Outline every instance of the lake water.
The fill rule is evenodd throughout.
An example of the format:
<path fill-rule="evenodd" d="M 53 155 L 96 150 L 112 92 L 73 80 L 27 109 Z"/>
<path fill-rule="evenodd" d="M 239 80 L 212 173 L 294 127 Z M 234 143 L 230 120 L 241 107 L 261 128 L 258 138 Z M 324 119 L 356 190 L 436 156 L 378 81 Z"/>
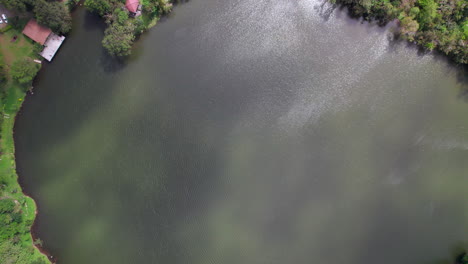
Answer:
<path fill-rule="evenodd" d="M 18 170 L 23 187 L 38 203 L 37 234 L 53 257 L 63 264 L 119 264 L 142 263 L 199 264 L 285 264 L 337 264 L 417 264 L 446 263 L 457 249 L 468 246 L 468 104 L 461 94 L 467 87 L 463 73 L 452 67 L 441 57 L 421 54 L 415 48 L 393 40 L 389 30 L 350 19 L 344 10 L 334 10 L 316 0 L 192 0 L 175 8 L 173 13 L 138 41 L 132 58 L 127 63 L 120 63 L 106 56 L 100 45 L 104 24 L 81 9 L 76 12 L 74 30 L 53 62 L 41 72 L 17 122 L 16 133 Z"/>

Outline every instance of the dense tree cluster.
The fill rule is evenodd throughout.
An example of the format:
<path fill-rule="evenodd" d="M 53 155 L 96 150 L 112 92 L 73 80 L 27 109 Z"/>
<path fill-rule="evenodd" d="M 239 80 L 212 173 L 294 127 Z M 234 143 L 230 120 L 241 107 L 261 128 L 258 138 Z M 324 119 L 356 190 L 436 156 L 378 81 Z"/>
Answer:
<path fill-rule="evenodd" d="M 19 11 L 20 12 L 24 12 L 30 9 L 33 11 L 35 18 L 39 23 L 50 28 L 57 33 L 66 33 L 70 31 L 72 22 L 70 14 L 68 9 L 62 2 L 58 1 L 34 0 L 0 0 L 0 4 L 4 4 L 7 8 Z"/>
<path fill-rule="evenodd" d="M 4 240 L 12 238 L 16 235 L 18 235 L 21 229 L 22 221 L 22 214 L 20 210 L 16 209 L 16 203 L 11 199 L 1 199 L 0 202 L 0 240 Z M 28 231 L 30 230 L 25 230 Z"/>
<path fill-rule="evenodd" d="M 43 259 L 35 259 L 32 253 L 34 249 L 33 249 L 32 245 L 24 249 L 25 245 L 20 244 L 20 236 L 29 233 L 29 228 L 31 223 L 23 220 L 22 206 L 21 202 L 10 198 L 0 196 L 0 263 L 23 264 L 47 264 Z M 0 175 L 0 195 L 1 193 L 1 186 L 4 186 L 2 177 Z"/>
<path fill-rule="evenodd" d="M 118 56 L 126 56 L 130 54 L 135 37 L 149 26 L 149 22 L 166 13 L 170 12 L 172 5 L 168 0 L 140 0 L 142 7 L 143 16 L 133 17 L 125 7 L 125 0 L 86 0 L 85 5 L 87 9 L 103 17 L 108 26 L 105 31 L 105 35 L 102 42 L 103 46 L 111 55 Z"/>
<path fill-rule="evenodd" d="M 72 21 L 71 16 L 67 7 L 63 4 L 59 2 L 48 2 L 44 0 L 35 0 L 34 5 L 34 11 L 35 17 L 38 23 L 45 25 L 52 29 L 55 32 L 65 33 L 71 31 Z"/>
<path fill-rule="evenodd" d="M 89 10 L 98 14 L 101 16 L 104 16 L 111 13 L 112 7 L 121 4 L 123 5 L 124 3 L 123 1 L 113 0 L 86 0 L 85 3 L 86 8 L 90 9 Z"/>
<path fill-rule="evenodd" d="M 149 14 L 157 14 L 161 15 L 167 13 L 171 11 L 172 5 L 166 0 L 142 0 L 142 4 L 145 11 Z"/>
<path fill-rule="evenodd" d="M 0 256 L 3 258 L 1 263 L 8 264 L 48 264 L 42 259 L 31 259 L 31 253 L 23 249 L 19 244 L 12 241 L 7 241 L 0 244 Z M 30 251 L 34 250 L 31 246 Z"/>
<path fill-rule="evenodd" d="M 32 4 L 32 1 L 30 0 L 0 0 L 0 3 L 4 5 L 7 9 L 12 9 L 21 12 L 25 12 L 27 8 L 27 6 Z"/>
<path fill-rule="evenodd" d="M 17 81 L 21 84 L 26 84 L 31 83 L 34 78 L 39 70 L 40 69 L 40 65 L 34 62 L 30 59 L 29 58 L 25 58 L 21 60 L 19 60 L 14 62 L 10 69 L 10 74 L 13 79 Z"/>
<path fill-rule="evenodd" d="M 343 4 L 349 7 L 353 15 L 361 16 L 368 20 L 376 20 L 383 24 L 395 19 L 400 21 L 400 30 L 401 36 L 430 50 L 436 49 L 452 57 L 457 63 L 468 64 L 468 0 L 330 0 L 335 3 Z"/>
<path fill-rule="evenodd" d="M 111 23 L 105 31 L 105 35 L 102 43 L 104 48 L 106 48 L 111 55 L 120 56 L 126 56 L 130 54 L 131 49 L 133 42 L 135 38 L 135 34 L 134 25 L 131 23 L 126 23 L 122 24 L 118 23 Z"/>

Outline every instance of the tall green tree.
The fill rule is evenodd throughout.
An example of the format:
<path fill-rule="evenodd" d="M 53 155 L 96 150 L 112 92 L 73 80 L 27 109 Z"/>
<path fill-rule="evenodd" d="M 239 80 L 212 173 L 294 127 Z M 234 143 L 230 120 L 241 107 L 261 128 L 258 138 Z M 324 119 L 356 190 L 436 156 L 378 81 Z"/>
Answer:
<path fill-rule="evenodd" d="M 98 14 L 101 16 L 103 16 L 111 12 L 112 10 L 111 2 L 107 0 L 86 0 L 84 4 L 86 8 L 90 9 L 89 10 Z"/>
<path fill-rule="evenodd" d="M 103 46 L 111 55 L 118 56 L 126 56 L 131 54 L 131 48 L 135 38 L 135 26 L 131 23 L 127 23 L 124 25 L 117 23 L 112 23 L 105 31 L 105 35 L 102 42 Z"/>
<path fill-rule="evenodd" d="M 418 20 L 420 24 L 424 27 L 428 28 L 433 26 L 433 22 L 437 15 L 437 11 L 438 5 L 434 0 L 418 0 L 418 4 L 421 9 L 421 11 L 418 15 Z"/>
<path fill-rule="evenodd" d="M 40 69 L 40 65 L 34 62 L 28 58 L 24 58 L 24 59 L 14 62 L 10 69 L 10 74 L 12 78 L 22 84 L 26 84 L 31 83 L 34 78 L 39 70 Z"/>
<path fill-rule="evenodd" d="M 45 259 L 33 259 L 31 253 L 34 249 L 31 247 L 27 247 L 18 243 L 15 243 L 11 240 L 0 241 L 0 256 L 2 257 L 0 260 L 2 264 L 46 264 Z"/>
<path fill-rule="evenodd" d="M 17 11 L 22 12 L 26 11 L 26 3 L 28 3 L 24 0 L 0 0 L 0 4 L 4 5 L 7 9 L 12 9 Z"/>
<path fill-rule="evenodd" d="M 436 49 L 448 55 L 457 62 L 463 64 L 468 64 L 468 0 L 328 0 L 333 3 L 342 4 L 348 6 L 353 15 L 361 16 L 367 20 L 377 20 L 381 25 L 393 20 L 398 19 L 400 23 L 400 32 L 403 37 L 422 46 L 429 50 Z"/>
<path fill-rule="evenodd" d="M 419 23 L 410 17 L 406 17 L 402 19 L 400 24 L 401 26 L 401 33 L 410 40 L 413 41 L 416 34 L 419 28 Z"/>
<path fill-rule="evenodd" d="M 57 33 L 66 33 L 71 30 L 72 22 L 71 16 L 68 9 L 66 7 L 62 2 L 48 2 L 44 0 L 36 0 L 35 3 L 34 12 L 37 22 L 46 26 L 47 26 Z"/>

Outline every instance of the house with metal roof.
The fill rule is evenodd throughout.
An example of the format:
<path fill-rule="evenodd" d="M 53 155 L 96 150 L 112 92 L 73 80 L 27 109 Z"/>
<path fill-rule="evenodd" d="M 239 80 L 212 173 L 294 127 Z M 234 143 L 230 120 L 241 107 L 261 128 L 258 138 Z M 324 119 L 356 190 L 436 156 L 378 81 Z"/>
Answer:
<path fill-rule="evenodd" d="M 126 4 L 125 6 L 130 13 L 135 17 L 141 15 L 141 6 L 139 0 L 126 0 Z"/>
<path fill-rule="evenodd" d="M 44 45 L 47 39 L 52 32 L 52 30 L 46 27 L 40 25 L 33 19 L 31 19 L 27 24 L 24 29 L 22 33 L 36 42 L 42 45 Z"/>
<path fill-rule="evenodd" d="M 45 47 L 39 54 L 44 58 L 49 61 L 51 61 L 59 49 L 65 39 L 65 36 L 59 36 L 53 33 L 51 29 L 38 24 L 36 20 L 32 19 L 27 23 L 22 33 L 34 41 Z"/>

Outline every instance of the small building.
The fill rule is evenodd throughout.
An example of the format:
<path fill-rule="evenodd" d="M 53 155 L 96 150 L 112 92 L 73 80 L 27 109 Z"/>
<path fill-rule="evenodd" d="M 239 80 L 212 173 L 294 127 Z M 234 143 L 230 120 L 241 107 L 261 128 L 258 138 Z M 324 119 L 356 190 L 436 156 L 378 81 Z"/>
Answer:
<path fill-rule="evenodd" d="M 132 16 L 136 17 L 140 15 L 141 15 L 141 6 L 139 0 L 126 0 L 126 4 L 125 6 Z"/>
<path fill-rule="evenodd" d="M 33 19 L 31 19 L 27 24 L 24 29 L 22 33 L 41 45 L 44 45 L 47 39 L 52 32 L 52 30 L 46 27 L 40 25 Z"/>
<path fill-rule="evenodd" d="M 33 19 L 30 19 L 24 29 L 23 34 L 45 47 L 39 54 L 47 60 L 51 61 L 62 44 L 65 39 L 65 36 L 59 36 L 53 33 L 51 29 L 40 25 Z"/>
<path fill-rule="evenodd" d="M 53 33 L 51 33 L 48 38 L 45 44 L 44 43 L 44 48 L 42 52 L 39 53 L 41 56 L 50 62 L 53 58 L 59 49 L 65 39 L 65 37 L 63 36 L 59 36 Z"/>

